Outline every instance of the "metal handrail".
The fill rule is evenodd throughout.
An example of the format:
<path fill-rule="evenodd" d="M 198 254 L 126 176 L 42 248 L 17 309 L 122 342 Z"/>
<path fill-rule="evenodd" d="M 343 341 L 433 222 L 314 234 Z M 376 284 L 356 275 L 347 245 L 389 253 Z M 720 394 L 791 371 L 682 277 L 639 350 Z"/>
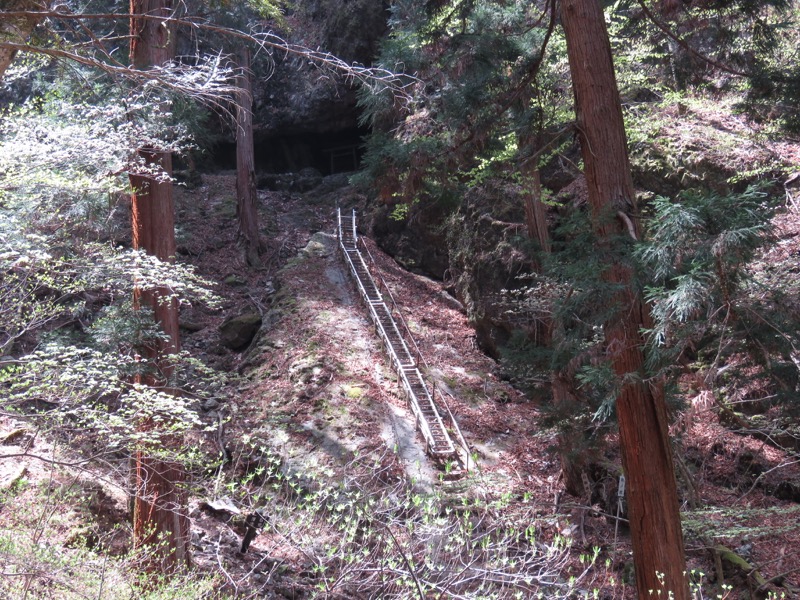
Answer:
<path fill-rule="evenodd" d="M 441 390 L 436 382 L 430 374 L 431 369 L 414 338 L 406 321 L 402 314 L 394 297 L 386 282 L 379 273 L 377 277 L 380 285 L 379 289 L 383 290 L 386 296 L 390 299 L 392 307 L 396 309 L 395 311 L 407 334 L 407 336 L 416 351 L 415 356 L 417 363 L 423 367 L 427 374 L 431 389 L 433 393 L 431 400 L 436 407 L 436 397 L 435 390 L 440 389 L 439 398 L 447 412 L 449 417 L 448 421 L 456 433 L 460 443 L 465 452 L 467 465 L 466 467 L 469 471 L 468 462 L 469 464 L 470 449 L 462 432 L 456 421 L 448 404 Z M 378 265 L 365 242 L 361 241 L 361 248 L 362 246 L 373 265 Z M 353 211 L 353 217 L 355 221 L 355 211 Z"/>
<path fill-rule="evenodd" d="M 344 227 L 340 208 L 337 212 L 340 246 L 352 273 L 356 280 L 359 291 L 367 305 L 371 317 L 402 383 L 408 397 L 419 428 L 426 443 L 426 450 L 435 454 L 450 454 L 456 451 L 453 441 L 447 433 L 442 416 L 435 401 L 436 382 L 429 376 L 428 386 L 418 367 L 420 361 L 425 364 L 426 370 L 430 370 L 391 291 L 383 278 L 378 273 L 378 284 L 374 279 L 359 249 L 359 241 L 356 228 L 356 214 L 354 209 L 352 215 L 352 227 L 354 248 L 345 248 L 344 243 Z M 436 441 L 419 403 L 424 400 L 429 401 L 438 426 L 445 435 L 448 450 L 436 450 Z M 386 309 L 395 333 L 404 351 L 412 361 L 409 365 L 401 361 L 378 314 L 376 306 L 382 306 Z M 378 293 L 379 301 L 371 300 L 355 266 L 354 257 L 347 251 L 353 249 L 366 275 Z M 459 445 L 466 450 L 467 471 L 469 464 L 469 449 L 446 401 L 442 398 L 451 424 L 455 429 L 459 439 Z M 424 391 L 425 398 L 418 398 L 411 385 L 408 374 L 411 370 L 415 372 Z M 366 252 L 372 264 L 377 263 L 365 243 L 362 240 L 360 245 Z M 391 299 L 391 307 L 384 302 L 384 293 Z M 405 331 L 401 331 L 397 326 L 395 315 L 400 321 Z M 413 345 L 415 356 L 411 352 L 409 345 Z M 429 387 L 432 393 L 428 392 Z"/>
<path fill-rule="evenodd" d="M 399 319 L 408 335 L 408 337 L 416 352 L 417 359 L 425 362 L 421 352 L 405 319 L 402 314 L 396 301 L 387 284 L 382 276 L 378 274 L 378 278 L 382 288 L 391 301 L 392 307 L 396 309 L 397 316 Z M 372 263 L 377 266 L 377 264 L 369 249 L 363 241 L 362 245 Z M 428 368 L 427 363 L 424 365 Z"/>
<path fill-rule="evenodd" d="M 465 470 L 470 471 L 469 464 L 470 466 L 471 452 L 468 443 L 465 438 L 446 401 L 444 401 L 444 406 L 448 414 L 450 423 L 456 433 L 460 445 L 465 453 Z"/>
<path fill-rule="evenodd" d="M 430 452 L 435 445 L 435 440 L 425 417 L 421 409 L 417 403 L 413 402 L 411 404 L 416 421 L 416 424 L 420 429 L 423 436 L 426 442 L 426 451 Z M 408 378 L 407 374 L 404 369 L 400 369 L 398 374 L 406 391 L 407 395 L 414 397 L 416 396 L 411 388 L 411 383 Z"/>
<path fill-rule="evenodd" d="M 435 405 L 433 407 L 437 422 L 442 429 L 442 430 L 446 431 L 442 418 L 438 410 Z M 433 404 L 433 398 L 428 394 L 426 389 L 425 398 Z M 421 373 L 417 368 L 417 373 L 420 379 L 424 387 L 425 383 Z M 452 448 L 451 453 L 454 449 L 451 439 L 448 439 L 449 445 Z"/>

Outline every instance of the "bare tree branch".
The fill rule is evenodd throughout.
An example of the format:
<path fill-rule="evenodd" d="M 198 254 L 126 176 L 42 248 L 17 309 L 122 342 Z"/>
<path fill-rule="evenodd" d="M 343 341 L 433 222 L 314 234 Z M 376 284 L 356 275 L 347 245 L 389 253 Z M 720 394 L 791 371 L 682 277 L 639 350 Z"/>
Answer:
<path fill-rule="evenodd" d="M 66 59 L 87 66 L 97 68 L 113 76 L 121 77 L 142 84 L 155 83 L 167 89 L 190 96 L 208 104 L 219 105 L 223 99 L 233 95 L 236 91 L 235 85 L 223 83 L 233 76 L 234 70 L 223 65 L 221 56 L 211 57 L 208 61 L 193 65 L 184 65 L 180 63 L 173 63 L 144 70 L 110 64 L 96 58 L 61 49 L 8 42 L 0 42 L 0 48 L 7 48 L 18 51 L 41 54 L 59 59 Z"/>
<path fill-rule="evenodd" d="M 751 78 L 752 74 L 738 70 L 718 62 L 706 56 L 693 48 L 683 39 L 676 34 L 665 24 L 658 19 L 648 8 L 643 0 L 636 0 L 649 20 L 664 33 L 691 54 L 714 67 L 734 75 Z"/>
<path fill-rule="evenodd" d="M 170 26 L 186 27 L 196 31 L 218 34 L 226 38 L 254 45 L 260 50 L 270 52 L 279 51 L 287 55 L 299 56 L 321 69 L 343 77 L 348 82 L 356 82 L 372 86 L 376 92 L 389 91 L 405 101 L 410 101 L 409 87 L 419 81 L 416 76 L 379 67 L 366 67 L 357 63 L 349 63 L 328 52 L 311 49 L 301 45 L 293 44 L 271 31 L 246 32 L 227 27 L 212 25 L 206 20 L 193 17 L 168 17 L 144 14 L 136 18 L 156 20 Z M 10 42 L 0 42 L 0 48 L 43 54 L 63 59 L 73 60 L 85 65 L 99 68 L 109 73 L 138 81 L 153 80 L 179 92 L 186 93 L 192 88 L 171 81 L 155 70 L 142 72 L 122 65 L 111 57 L 110 53 L 103 47 L 103 39 L 93 35 L 83 26 L 90 45 L 98 49 L 111 60 L 111 64 L 70 51 L 48 48 L 36 45 Z M 58 20 L 118 20 L 130 19 L 133 15 L 126 13 L 91 13 L 83 14 L 62 10 L 41 11 L 0 11 L 0 21 L 15 18 L 26 18 Z M 224 90 L 224 94 L 229 95 L 232 90 Z"/>

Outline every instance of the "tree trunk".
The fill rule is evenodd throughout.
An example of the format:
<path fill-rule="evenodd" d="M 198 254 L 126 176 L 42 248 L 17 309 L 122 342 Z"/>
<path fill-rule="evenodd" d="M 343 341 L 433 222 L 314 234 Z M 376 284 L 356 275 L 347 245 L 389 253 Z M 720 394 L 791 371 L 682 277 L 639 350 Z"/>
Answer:
<path fill-rule="evenodd" d="M 147 560 L 149 570 L 169 573 L 181 570 L 190 563 L 189 521 L 186 511 L 185 473 L 181 464 L 167 459 L 153 458 L 145 447 L 136 453 L 133 527 L 134 545 L 152 551 Z M 133 245 L 165 262 L 175 260 L 174 212 L 172 184 L 144 175 L 131 175 Z M 166 339 L 160 339 L 147 351 L 159 374 L 142 382 L 167 391 L 173 371 L 171 356 L 180 351 L 177 300 L 169 299 L 170 289 L 136 290 L 135 305 L 152 307 L 156 321 L 166 334 Z M 131 60 L 136 68 L 145 69 L 171 60 L 174 46 L 174 32 L 162 22 L 151 19 L 140 19 L 131 17 Z M 171 0 L 131 0 L 131 15 L 146 14 L 167 16 L 171 14 Z M 159 167 L 168 174 L 172 173 L 171 154 L 144 148 L 138 152 L 146 164 Z M 181 441 L 165 433 L 161 439 L 163 448 L 176 448 Z M 155 426 L 149 421 L 139 424 L 144 431 Z"/>
<path fill-rule="evenodd" d="M 661 386 L 647 381 L 644 367 L 643 340 L 640 330 L 648 319 L 647 310 L 634 288 L 632 268 L 628 265 L 610 262 L 603 274 L 604 280 L 620 288 L 616 298 L 617 312 L 604 325 L 606 355 L 620 380 L 620 392 L 616 402 L 622 459 L 627 481 L 627 495 L 638 592 L 640 597 L 647 597 L 649 590 L 671 592 L 677 600 L 689 599 L 676 483 L 667 426 L 667 415 Z M 610 246 L 612 237 L 629 234 L 625 224 L 634 208 L 634 194 L 622 114 L 604 16 L 598 0 L 562 0 L 561 20 L 564 28 L 575 97 L 577 125 L 579 131 L 593 225 L 601 245 Z"/>
<path fill-rule="evenodd" d="M 566 490 L 576 496 L 584 495 L 582 474 L 587 466 L 587 445 L 584 432 L 585 424 L 571 419 L 560 431 L 558 437 L 557 452 L 561 463 L 562 477 Z M 541 179 L 536 160 L 530 160 L 519 166 L 525 189 L 524 197 L 526 226 L 529 239 L 536 241 L 541 251 L 547 254 L 553 251 L 547 223 L 545 206 L 541 201 Z M 551 385 L 553 406 L 557 411 L 565 413 L 573 412 L 579 403 L 575 390 L 575 372 L 581 363 L 580 355 L 564 367 L 555 367 L 551 373 Z M 529 334 L 540 347 L 553 348 L 564 338 L 563 325 L 551 316 L 537 320 Z M 534 136 L 528 135 L 520 137 L 520 146 L 530 146 L 532 151 L 539 150 Z M 542 271 L 538 260 L 533 260 L 532 269 L 537 272 Z"/>
<path fill-rule="evenodd" d="M 32 15 L 23 17 L 7 18 L 0 12 L 0 81 L 16 55 L 17 50 L 1 46 L 3 42 L 20 44 L 24 43 L 41 20 L 41 18 Z M 43 10 L 45 7 L 37 0 L 4 0 L 3 10 L 10 12 L 33 11 Z"/>
<path fill-rule="evenodd" d="M 261 249 L 258 220 L 254 157 L 254 146 L 252 116 L 252 89 L 250 73 L 250 52 L 246 48 L 239 51 L 239 63 L 240 75 L 238 76 L 237 115 L 236 140 L 237 144 L 237 203 L 238 235 L 244 247 L 246 262 L 253 267 L 260 267 L 259 253 Z"/>
<path fill-rule="evenodd" d="M 158 19 L 152 18 L 141 18 L 136 15 L 162 16 L 166 18 L 174 16 L 173 0 L 130 0 L 130 32 L 131 36 L 130 49 L 130 58 L 134 68 L 144 70 L 156 65 L 161 65 L 173 59 L 175 54 L 176 42 L 175 28 Z"/>
<path fill-rule="evenodd" d="M 587 466 L 587 445 L 585 437 L 585 423 L 575 421 L 571 419 L 559 431 L 557 449 L 561 465 L 562 477 L 566 491 L 576 496 L 584 496 L 583 475 Z M 536 160 L 530 160 L 519 166 L 525 189 L 524 195 L 526 227 L 529 239 L 537 241 L 540 251 L 549 254 L 553 251 L 547 223 L 545 206 L 541 201 L 541 180 Z M 552 406 L 561 414 L 574 413 L 575 409 L 580 403 L 575 390 L 575 371 L 581 364 L 581 356 L 577 356 L 568 365 L 561 367 L 554 367 L 551 373 Z M 529 334 L 540 347 L 555 348 L 564 338 L 563 326 L 552 315 L 538 319 Z M 534 136 L 528 135 L 520 137 L 520 146 L 530 146 L 532 151 L 539 150 Z M 538 260 L 533 260 L 532 269 L 537 272 L 542 271 Z"/>
<path fill-rule="evenodd" d="M 536 240 L 541 250 L 546 253 L 551 253 L 551 243 L 547 223 L 545 207 L 541 200 L 541 182 L 539 170 L 534 162 L 529 163 L 521 167 L 522 175 L 525 182 L 525 208 L 526 224 L 529 238 Z"/>

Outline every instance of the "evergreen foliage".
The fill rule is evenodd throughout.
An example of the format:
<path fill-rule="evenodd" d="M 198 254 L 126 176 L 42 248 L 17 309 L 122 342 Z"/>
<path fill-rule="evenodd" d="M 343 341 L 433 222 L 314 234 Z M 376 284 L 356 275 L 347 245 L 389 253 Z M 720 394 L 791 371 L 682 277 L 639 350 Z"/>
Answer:
<path fill-rule="evenodd" d="M 765 369 L 774 389 L 774 402 L 793 410 L 796 387 L 800 377 L 797 349 L 800 345 L 797 334 L 799 314 L 791 299 L 796 291 L 793 279 L 776 277 L 758 261 L 760 252 L 773 242 L 771 219 L 775 204 L 760 187 L 754 186 L 741 193 L 726 196 L 686 194 L 676 203 L 657 198 L 653 233 L 650 241 L 640 249 L 640 258 L 654 276 L 647 294 L 653 305 L 654 325 L 650 335 L 654 358 L 675 369 L 677 360 L 690 361 L 700 358 L 711 372 L 721 369 L 737 353 L 745 355 Z"/>
<path fill-rule="evenodd" d="M 535 254 L 542 270 L 522 278 L 524 284 L 511 295 L 524 300 L 511 309 L 530 313 L 528 320 L 532 322 L 547 322 L 552 329 L 549 344 L 541 345 L 529 330 L 519 330 L 503 353 L 503 366 L 523 385 L 538 387 L 544 382 L 549 386 L 553 372 L 568 383 L 574 400 L 548 404 L 546 422 L 559 428 L 574 429 L 576 418 L 587 427 L 591 421 L 601 424 L 613 417 L 615 399 L 620 385 L 603 355 L 603 324 L 612 320 L 616 312 L 627 309 L 616 302 L 617 286 L 605 280 L 603 275 L 606 264 L 633 264 L 632 243 L 626 234 L 601 245 L 596 238 L 587 213 L 577 210 L 565 216 L 554 231 L 552 252 Z"/>
<path fill-rule="evenodd" d="M 745 96 L 739 106 L 755 118 L 773 123 L 777 131 L 797 132 L 800 115 L 800 89 L 797 84 L 798 10 L 796 4 L 785 0 L 720 2 L 666 3 L 660 12 L 645 12 L 639 0 L 619 0 L 610 7 L 610 29 L 623 97 L 636 102 L 659 96 L 668 91 L 706 90 L 715 94 L 739 91 Z"/>
<path fill-rule="evenodd" d="M 571 393 L 550 409 L 550 422 L 563 430 L 603 430 L 602 423 L 613 419 L 615 398 L 620 384 L 603 357 L 602 327 L 620 307 L 613 302 L 618 290 L 603 279 L 603 265 L 625 263 L 634 268 L 638 286 L 654 307 L 647 372 L 636 376 L 664 379 L 672 392 L 681 367 L 701 353 L 724 346 L 728 354 L 753 343 L 766 329 L 772 331 L 771 348 L 781 346 L 780 373 L 791 366 L 794 338 L 774 333 L 792 328 L 791 319 L 774 301 L 756 301 L 769 295 L 750 276 L 755 255 L 768 243 L 772 204 L 758 188 L 745 189 L 742 181 L 785 171 L 775 158 L 754 160 L 745 153 L 725 163 L 726 144 L 737 143 L 721 133 L 699 148 L 667 132 L 681 128 L 680 113 L 672 124 L 653 117 L 659 109 L 685 102 L 688 90 L 727 91 L 734 84 L 747 87 L 748 78 L 732 79 L 724 65 L 778 82 L 784 80 L 767 66 L 786 62 L 796 45 L 788 44 L 783 19 L 794 19 L 784 3 L 736 3 L 722 8 L 691 3 L 658 23 L 645 18 L 637 2 L 620 0 L 606 10 L 621 91 L 632 128 L 633 160 L 641 172 L 674 188 L 694 188 L 675 202 L 657 199 L 646 209 L 648 232 L 643 243 L 634 244 L 628 235 L 598 245 L 583 209 L 562 207 L 556 215 L 552 254 L 538 253 L 522 236 L 514 242 L 541 270 L 520 276 L 502 301 L 509 322 L 524 323 L 502 353 L 503 366 L 519 385 L 540 390 L 560 381 Z M 391 213 L 403 220 L 433 202 L 456 208 L 468 187 L 496 188 L 496 178 L 519 182 L 519 162 L 540 149 L 549 132 L 561 130 L 572 119 L 563 40 L 558 31 L 548 32 L 547 15 L 516 3 L 429 2 L 395 2 L 390 35 L 382 47 L 381 60 L 384 66 L 401 65 L 428 83 L 415 85 L 413 103 L 402 107 L 374 88 L 361 90 L 364 123 L 373 127 L 360 183 L 375 184 L 384 203 L 402 206 Z M 720 157 L 732 194 L 707 192 L 706 151 Z M 536 156 L 541 167 L 565 148 L 562 144 Z M 791 376 L 782 387 L 794 390 Z M 663 30 L 663 26 L 680 38 L 680 43 Z M 580 443 L 573 435 L 567 443 Z"/>
<path fill-rule="evenodd" d="M 136 150 L 186 151 L 189 130 L 204 131 L 207 114 L 147 83 L 134 93 L 118 82 L 112 89 L 95 70 L 75 68 L 78 79 L 64 83 L 65 72 L 41 57 L 15 63 L 4 82 L 29 85 L 32 98 L 24 105 L 5 109 L 0 120 L 0 386 L 3 410 L 86 444 L 119 461 L 143 445 L 152 448 L 162 433 L 180 435 L 201 426 L 196 403 L 221 393 L 225 380 L 185 353 L 176 356 L 169 388 L 183 391 L 178 397 L 139 384 L 158 368 L 143 358 L 160 332 L 147 312 L 131 310 L 132 289 L 170 289 L 178 301 L 215 302 L 209 284 L 188 268 L 125 249 L 116 218 L 124 206 L 129 174 L 146 172 Z M 614 303 L 618 289 L 603 278 L 605 264 L 632 266 L 652 308 L 648 370 L 631 376 L 674 380 L 694 360 L 718 373 L 735 354 L 748 354 L 763 366 L 776 390 L 775 401 L 796 400 L 800 382 L 800 312 L 785 299 L 798 297 L 792 276 L 757 265 L 759 255 L 770 242 L 774 203 L 762 188 L 751 187 L 731 195 L 692 189 L 674 200 L 658 197 L 647 208 L 646 236 L 638 243 L 626 235 L 599 243 L 583 207 L 559 207 L 552 253 L 539 253 L 526 238 L 512 240 L 539 272 L 524 274 L 508 293 L 508 305 L 529 324 L 514 336 L 502 359 L 520 383 L 539 387 L 561 378 L 572 395 L 553 407 L 550 422 L 562 431 L 582 431 L 587 439 L 568 438 L 574 453 L 601 439 L 612 419 L 619 383 L 603 353 L 602 325 L 627 308 Z M 415 203 L 434 202 L 455 208 L 465 189 L 518 181 L 518 164 L 537 151 L 546 132 L 570 128 L 563 39 L 551 30 L 553 20 L 530 3 L 462 0 L 401 0 L 392 5 L 391 34 L 382 47 L 381 64 L 410 72 L 410 103 L 401 103 L 386 83 L 373 78 L 362 89 L 363 123 L 372 126 L 362 183 L 376 184 L 401 219 Z M 313 561 L 321 592 L 394 587 L 399 595 L 445 593 L 451 572 L 476 556 L 506 583 L 565 596 L 573 590 L 557 578 L 568 552 L 561 537 L 543 545 L 518 524 L 533 513 L 498 517 L 486 534 L 475 531 L 473 515 L 486 513 L 487 506 L 451 506 L 401 487 L 379 502 L 369 488 L 381 464 L 353 463 L 359 479 L 337 486 L 312 472 L 305 482 L 286 473 L 269 454 L 261 486 L 247 480 L 241 501 L 271 501 L 278 518 L 298 535 L 290 543 Z M 688 3 L 683 14 L 666 19 L 681 39 L 713 60 L 747 72 L 748 108 L 779 127 L 798 128 L 797 41 L 797 11 L 784 3 L 742 1 L 735 3 Z M 683 98 L 672 92 L 700 85 L 718 93 L 728 85 L 718 70 L 698 73 L 698 59 L 653 23 L 641 19 L 635 2 L 620 0 L 608 10 L 625 97 L 632 103 Z M 209 3 L 233 24 L 281 18 L 282 1 L 254 0 L 245 6 L 222 0 Z M 214 98 L 222 63 L 211 60 L 169 74 L 174 87 L 206 90 Z M 66 569 L 76 569 L 31 546 L 22 548 L 12 536 L 0 536 L 0 553 Z M 381 550 L 372 557 L 382 573 L 394 571 L 394 579 L 361 581 L 367 542 Z M 458 584 L 470 593 L 493 594 L 493 584 L 465 569 Z M 633 141 L 646 154 L 657 129 L 642 129 Z M 197 448 L 181 447 L 163 458 L 193 461 Z M 116 70 L 113 57 L 95 49 L 84 56 Z M 388 545 L 388 522 L 410 536 Z M 324 524 L 329 543 L 319 552 L 319 524 Z M 37 41 L 53 52 L 60 41 L 55 36 Z M 103 578 L 85 587 L 102 598 Z M 163 425 L 159 431 L 137 428 L 142 420 Z M 103 11 L 124 8 L 120 2 L 102 2 Z M 94 565 L 98 557 L 88 552 L 78 558 Z M 424 557 L 419 564 L 404 563 L 406 555 Z M 149 176 L 166 179 L 167 173 L 148 171 Z M 191 594 L 206 593 L 202 583 Z"/>
<path fill-rule="evenodd" d="M 760 54 L 760 69 L 750 80 L 746 98 L 742 105 L 750 114 L 766 121 L 775 123 L 777 131 L 785 130 L 795 135 L 800 129 L 800 71 L 798 67 L 800 55 L 800 35 L 797 24 L 800 19 L 800 8 L 794 3 L 781 3 L 778 7 L 759 23 L 759 37 L 765 38 L 758 50 L 765 50 Z"/>
<path fill-rule="evenodd" d="M 716 323 L 729 321 L 736 309 L 736 300 L 741 297 L 747 266 L 761 247 L 768 242 L 772 212 L 767 195 L 758 187 L 750 187 L 743 193 L 724 196 L 694 192 L 686 193 L 676 202 L 657 197 L 653 204 L 654 214 L 652 230 L 647 243 L 638 250 L 640 259 L 652 278 L 647 295 L 653 306 L 654 326 L 650 339 L 655 346 L 670 347 L 675 358 L 691 344 L 696 346 Z M 687 327 L 681 336 L 673 328 Z"/>
<path fill-rule="evenodd" d="M 776 389 L 775 402 L 791 400 L 799 380 L 796 359 L 800 342 L 795 334 L 799 317 L 793 304 L 781 301 L 793 289 L 791 280 L 778 281 L 756 265 L 763 250 L 772 241 L 771 222 L 775 203 L 761 186 L 751 186 L 741 193 L 723 196 L 707 192 L 689 191 L 674 201 L 657 197 L 651 205 L 645 241 L 635 245 L 622 238 L 611 246 L 615 261 L 636 262 L 640 283 L 652 308 L 653 326 L 647 331 L 649 371 L 641 376 L 659 378 L 673 384 L 689 364 L 701 359 L 708 369 L 720 369 L 735 353 L 744 353 L 765 367 Z M 527 314 L 528 323 L 549 319 L 558 324 L 550 348 L 539 345 L 528 330 L 520 330 L 503 352 L 504 367 L 523 384 L 535 387 L 548 381 L 548 373 L 556 372 L 570 379 L 581 402 L 553 407 L 551 423 L 565 427 L 581 414 L 583 419 L 601 422 L 612 416 L 618 382 L 600 353 L 602 342 L 600 327 L 618 309 L 611 300 L 616 290 L 602 279 L 596 241 L 583 213 L 577 211 L 556 230 L 553 254 L 542 257 L 543 273 L 526 276 L 523 286 L 511 293 L 514 310 Z"/>
<path fill-rule="evenodd" d="M 426 81 L 414 86 L 412 103 L 401 107 L 388 95 L 373 87 L 362 88 L 360 98 L 364 123 L 372 126 L 375 132 L 368 140 L 363 172 L 358 179 L 362 184 L 374 183 L 380 188 L 384 202 L 412 204 L 416 200 L 441 200 L 460 195 L 466 186 L 475 185 L 474 170 L 484 164 L 495 163 L 494 156 L 505 156 L 495 170 L 504 171 L 509 153 L 509 137 L 531 129 L 530 112 L 525 107 L 534 90 L 543 59 L 543 42 L 549 35 L 547 14 L 522 3 L 488 2 L 410 2 L 395 2 L 390 22 L 391 32 L 381 50 L 380 63 L 387 68 L 400 67 Z"/>

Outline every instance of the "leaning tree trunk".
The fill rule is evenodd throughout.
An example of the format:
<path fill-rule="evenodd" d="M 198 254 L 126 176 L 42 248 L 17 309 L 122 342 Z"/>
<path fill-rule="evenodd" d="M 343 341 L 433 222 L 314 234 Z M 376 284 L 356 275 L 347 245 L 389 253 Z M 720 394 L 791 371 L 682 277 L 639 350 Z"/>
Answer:
<path fill-rule="evenodd" d="M 541 200 L 542 194 L 540 172 L 534 160 L 520 166 L 525 186 L 524 196 L 526 225 L 529 239 L 536 240 L 542 252 L 551 253 L 551 243 L 547 221 L 545 205 Z"/>
<path fill-rule="evenodd" d="M 547 222 L 546 208 L 541 200 L 542 196 L 540 173 L 537 164 L 537 157 L 521 163 L 520 170 L 524 184 L 524 202 L 526 226 L 529 239 L 536 242 L 539 250 L 546 255 L 552 252 L 552 243 Z M 562 477 L 566 490 L 573 495 L 580 496 L 584 494 L 583 475 L 586 465 L 585 423 L 571 421 L 559 432 L 557 449 L 562 469 Z M 580 365 L 582 357 L 578 355 L 568 365 L 554 367 L 550 377 L 554 409 L 564 413 L 573 412 L 579 401 L 575 389 L 575 372 Z M 564 339 L 564 325 L 552 314 L 538 318 L 528 333 L 537 345 L 547 348 L 552 348 Z M 520 146 L 529 148 L 534 156 L 539 148 L 534 135 L 520 136 Z M 535 258 L 531 266 L 534 271 L 541 272 L 541 262 Z"/>
<path fill-rule="evenodd" d="M 186 509 L 185 470 L 179 462 L 155 456 L 155 450 L 172 449 L 181 443 L 171 435 L 153 430 L 156 425 L 148 420 L 139 424 L 140 428 L 161 438 L 163 448 L 143 448 L 136 452 L 133 528 L 135 545 L 149 552 L 148 569 L 170 574 L 185 567 L 190 563 L 189 521 Z M 149 175 L 132 174 L 129 179 L 133 189 L 132 200 L 133 245 L 165 262 L 175 260 L 174 208 L 171 182 L 158 180 Z M 172 11 L 171 0 L 131 0 L 131 61 L 136 68 L 144 69 L 170 61 L 174 53 L 174 30 L 158 19 L 143 19 L 137 15 L 170 16 Z M 135 305 L 152 307 L 156 321 L 167 336 L 155 341 L 147 351 L 157 374 L 147 377 L 144 383 L 168 392 L 173 369 L 171 357 L 180 351 L 177 301 L 170 297 L 170 289 L 136 290 Z M 138 153 L 145 163 L 170 175 L 172 171 L 171 154 L 144 147 Z"/>
<path fill-rule="evenodd" d="M 254 268 L 260 266 L 260 244 L 257 205 L 257 195 L 255 177 L 253 129 L 252 118 L 252 89 L 250 73 L 250 51 L 244 47 L 239 53 L 239 64 L 240 74 L 238 78 L 236 144 L 237 142 L 237 203 L 238 235 L 243 246 L 247 263 Z"/>
<path fill-rule="evenodd" d="M 667 417 L 662 387 L 648 380 L 645 374 L 641 328 L 648 319 L 647 310 L 634 286 L 631 265 L 610 262 L 602 276 L 620 290 L 616 294 L 617 311 L 604 325 L 606 353 L 621 384 L 616 406 L 620 435 L 620 446 L 627 483 L 627 495 L 637 586 L 640 597 L 647 597 L 649 590 L 671 592 L 677 600 L 689 599 L 677 491 L 667 427 Z M 561 20 L 564 28 L 575 97 L 576 112 L 593 226 L 602 247 L 597 251 L 606 254 L 612 238 L 636 233 L 631 216 L 634 206 L 634 194 L 622 114 L 604 16 L 598 0 L 562 0 Z"/>
<path fill-rule="evenodd" d="M 19 17 L 9 17 L 0 12 L 0 80 L 12 62 L 17 52 L 16 48 L 3 45 L 7 44 L 24 44 L 34 29 L 42 21 L 41 17 L 35 16 L 35 12 L 46 9 L 45 5 L 39 0 L 4 0 L 3 9 L 7 12 L 17 12 L 30 11 L 32 14 Z"/>

